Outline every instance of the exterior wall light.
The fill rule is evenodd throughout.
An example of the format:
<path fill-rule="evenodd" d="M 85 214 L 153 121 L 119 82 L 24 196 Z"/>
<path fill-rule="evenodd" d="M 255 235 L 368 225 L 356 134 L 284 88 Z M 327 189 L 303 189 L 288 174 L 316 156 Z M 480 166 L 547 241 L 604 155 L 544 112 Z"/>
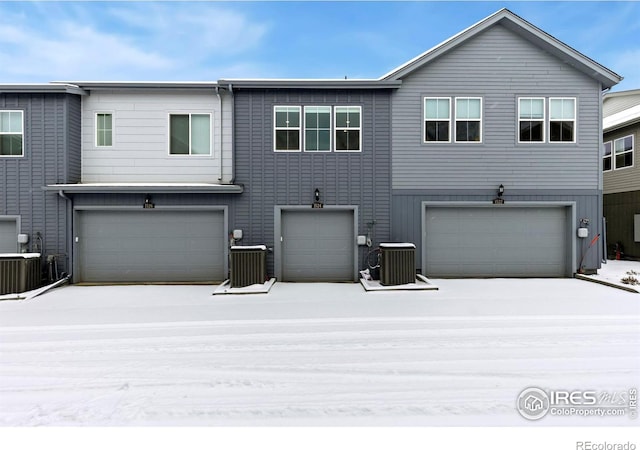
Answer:
<path fill-rule="evenodd" d="M 504 193 L 504 185 L 502 184 L 501 183 L 498 189 L 498 194 L 497 192 L 498 197 L 502 197 L 502 196 Z"/>
<path fill-rule="evenodd" d="M 316 188 L 314 192 L 315 203 L 320 201 L 320 193 L 319 189 Z"/>

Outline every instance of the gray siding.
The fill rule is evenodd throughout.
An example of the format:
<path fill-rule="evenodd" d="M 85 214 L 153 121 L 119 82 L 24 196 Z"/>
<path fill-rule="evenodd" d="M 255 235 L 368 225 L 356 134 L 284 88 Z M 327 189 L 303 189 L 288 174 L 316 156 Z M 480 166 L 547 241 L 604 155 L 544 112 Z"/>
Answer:
<path fill-rule="evenodd" d="M 416 244 L 416 267 L 421 269 L 422 231 L 422 201 L 455 202 L 489 202 L 497 196 L 495 190 L 488 191 L 478 190 L 451 190 L 447 191 L 427 190 L 414 190 L 398 191 L 394 190 L 392 198 L 393 202 L 392 215 L 392 232 L 391 239 L 395 241 L 412 242 Z M 576 222 L 573 227 L 577 230 L 580 225 L 579 220 L 583 218 L 589 219 L 590 238 L 577 241 L 575 259 L 578 268 L 582 252 L 587 246 L 593 237 L 602 232 L 601 218 L 602 214 L 602 192 L 586 190 L 582 191 L 558 190 L 551 191 L 547 190 L 531 191 L 505 191 L 505 202 L 576 202 Z M 603 239 L 601 238 L 588 253 L 583 263 L 586 269 L 595 269 L 600 268 L 601 250 Z"/>
<path fill-rule="evenodd" d="M 606 117 L 617 113 L 640 104 L 640 90 L 626 93 L 615 93 L 605 97 L 603 101 L 603 116 Z"/>
<path fill-rule="evenodd" d="M 20 215 L 21 233 L 29 234 L 30 240 L 27 250 L 41 252 L 47 255 L 57 255 L 60 271 L 68 271 L 69 250 L 66 237 L 67 221 L 67 203 L 57 195 L 43 191 L 42 187 L 48 184 L 75 182 L 73 171 L 67 171 L 67 165 L 71 158 L 79 159 L 79 147 L 72 136 L 79 134 L 79 122 L 71 122 L 70 113 L 79 102 L 76 96 L 61 94 L 0 94 L 0 109 L 12 109 L 24 111 L 24 156 L 20 158 L 0 158 L 0 215 Z M 44 249 L 37 247 L 36 233 L 42 234 Z"/>
<path fill-rule="evenodd" d="M 390 101 L 389 92 L 381 90 L 368 91 L 300 90 L 237 90 L 235 96 L 235 143 L 236 183 L 244 185 L 244 193 L 237 198 L 235 214 L 232 214 L 232 228 L 244 229 L 243 245 L 259 244 L 274 245 L 274 205 L 312 205 L 315 188 L 321 191 L 321 201 L 326 205 L 358 205 L 358 234 L 367 234 L 369 225 L 374 244 L 390 238 Z M 288 105 L 362 105 L 362 153 L 274 153 L 273 148 L 273 106 Z M 365 247 L 358 250 L 361 268 L 367 251 Z M 273 273 L 273 254 L 268 256 L 268 270 Z"/>
<path fill-rule="evenodd" d="M 604 194 L 627 192 L 636 190 L 640 190 L 640 165 L 638 162 L 638 148 L 640 136 L 640 122 L 637 123 L 605 134 L 603 141 L 605 142 L 632 135 L 634 140 L 634 166 L 603 172 L 603 190 Z"/>
<path fill-rule="evenodd" d="M 393 189 L 493 189 L 502 183 L 509 189 L 598 189 L 600 161 L 600 84 L 500 25 L 496 25 L 407 76 L 392 98 L 393 110 L 392 122 L 393 138 Z M 483 142 L 479 144 L 422 144 L 423 115 L 422 106 L 424 96 L 479 96 L 483 98 Z M 577 143 L 517 144 L 517 100 L 518 96 L 559 96 L 576 97 L 578 110 Z"/>

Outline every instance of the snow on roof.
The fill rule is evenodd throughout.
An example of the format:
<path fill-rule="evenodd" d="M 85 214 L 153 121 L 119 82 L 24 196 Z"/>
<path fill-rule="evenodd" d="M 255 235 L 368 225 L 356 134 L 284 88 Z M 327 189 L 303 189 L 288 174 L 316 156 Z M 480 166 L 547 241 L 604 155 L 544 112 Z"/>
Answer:
<path fill-rule="evenodd" d="M 612 115 L 603 118 L 603 129 L 605 132 L 617 128 L 636 122 L 640 120 L 640 104 L 635 106 L 627 109 Z"/>

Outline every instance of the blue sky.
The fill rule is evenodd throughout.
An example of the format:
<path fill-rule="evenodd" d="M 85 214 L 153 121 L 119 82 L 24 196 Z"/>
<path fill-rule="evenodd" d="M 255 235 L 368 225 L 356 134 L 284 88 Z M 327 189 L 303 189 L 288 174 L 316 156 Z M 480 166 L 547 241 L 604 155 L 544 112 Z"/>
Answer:
<path fill-rule="evenodd" d="M 28 2 L 0 1 L 0 82 L 99 81 L 210 81 L 225 78 L 376 78 L 504 7 L 626 78 L 615 90 L 640 89 L 640 2 L 526 2 L 451 2 L 447 1 L 331 2 Z"/>

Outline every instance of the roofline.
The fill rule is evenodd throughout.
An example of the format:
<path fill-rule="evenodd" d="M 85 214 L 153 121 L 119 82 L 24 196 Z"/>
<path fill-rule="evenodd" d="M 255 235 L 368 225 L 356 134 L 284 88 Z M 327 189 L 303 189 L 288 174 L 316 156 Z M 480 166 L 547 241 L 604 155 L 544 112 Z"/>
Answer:
<path fill-rule="evenodd" d="M 640 89 L 632 89 L 634 90 L 619 91 L 611 92 L 607 92 L 604 96 L 605 100 L 612 97 L 623 97 L 629 95 L 636 95 L 640 94 Z"/>
<path fill-rule="evenodd" d="M 636 105 L 614 114 L 612 114 L 603 118 L 603 132 L 608 132 L 638 123 L 640 123 L 640 105 Z"/>
<path fill-rule="evenodd" d="M 603 90 L 609 88 L 622 81 L 622 77 L 547 33 L 507 9 L 504 8 L 455 35 L 384 75 L 379 79 L 386 80 L 400 79 L 420 67 L 464 42 L 474 36 L 496 24 L 506 25 L 512 31 L 524 31 L 537 40 L 535 44 L 547 49 L 569 56 L 574 62 L 573 66 L 601 82 Z"/>
<path fill-rule="evenodd" d="M 87 95 L 86 91 L 74 84 L 66 83 L 5 83 L 0 85 L 0 94 L 7 93 L 60 93 L 80 95 Z"/>
<path fill-rule="evenodd" d="M 123 90 L 127 89 L 135 90 L 156 89 L 179 90 L 206 90 L 215 89 L 221 87 L 219 83 L 212 81 L 200 82 L 190 81 L 192 82 L 142 81 L 74 81 L 72 84 L 89 91 L 106 90 Z M 52 84 L 66 83 L 53 81 Z"/>
<path fill-rule="evenodd" d="M 356 89 L 391 89 L 401 87 L 402 80 L 357 79 L 253 79 L 224 79 L 219 81 L 221 84 L 230 85 L 234 88 L 259 89 L 267 89 L 271 88 L 275 89 L 300 88 L 327 89 L 343 88 Z"/>

